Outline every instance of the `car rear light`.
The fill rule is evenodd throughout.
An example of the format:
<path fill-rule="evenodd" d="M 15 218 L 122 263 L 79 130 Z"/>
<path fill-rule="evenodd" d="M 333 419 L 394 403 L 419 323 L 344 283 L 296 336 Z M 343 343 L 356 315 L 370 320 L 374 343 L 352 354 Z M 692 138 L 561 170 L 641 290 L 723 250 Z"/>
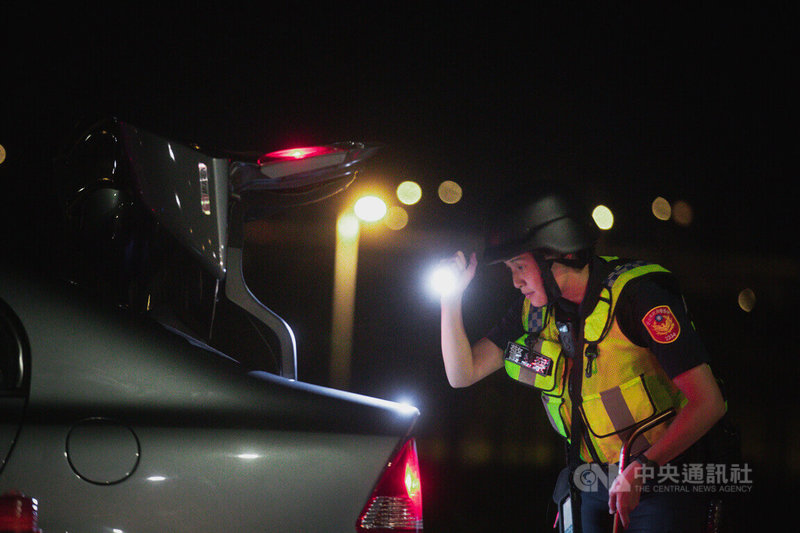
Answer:
<path fill-rule="evenodd" d="M 11 491 L 0 496 L 0 532 L 17 533 L 42 533 L 37 524 L 38 518 L 37 500 L 15 491 Z"/>
<path fill-rule="evenodd" d="M 329 146 L 313 146 L 309 147 L 305 147 L 285 149 L 268 153 L 262 156 L 259 160 L 259 164 L 265 164 L 272 160 L 300 159 L 328 154 L 338 151 L 334 148 Z"/>
<path fill-rule="evenodd" d="M 356 531 L 377 533 L 388 532 L 423 532 L 422 494 L 421 490 L 419 462 L 414 439 L 409 439 L 395 456 L 387 465 L 372 494 L 364 508 L 356 524 Z"/>
<path fill-rule="evenodd" d="M 332 167 L 343 163 L 348 155 L 348 151 L 332 146 L 314 146 L 288 149 L 273 152 L 263 155 L 258 161 L 261 173 L 270 178 L 277 179 L 287 176 L 315 171 L 327 167 Z"/>

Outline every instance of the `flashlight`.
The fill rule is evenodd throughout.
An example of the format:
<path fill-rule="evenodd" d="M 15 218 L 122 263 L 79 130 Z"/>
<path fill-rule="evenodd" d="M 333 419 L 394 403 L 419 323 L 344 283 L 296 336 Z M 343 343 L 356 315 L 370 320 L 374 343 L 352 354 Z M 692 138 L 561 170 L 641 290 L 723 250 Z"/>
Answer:
<path fill-rule="evenodd" d="M 441 297 L 449 296 L 456 290 L 458 281 L 458 275 L 453 264 L 446 264 L 440 265 L 433 269 L 429 277 L 429 286 L 433 293 Z"/>

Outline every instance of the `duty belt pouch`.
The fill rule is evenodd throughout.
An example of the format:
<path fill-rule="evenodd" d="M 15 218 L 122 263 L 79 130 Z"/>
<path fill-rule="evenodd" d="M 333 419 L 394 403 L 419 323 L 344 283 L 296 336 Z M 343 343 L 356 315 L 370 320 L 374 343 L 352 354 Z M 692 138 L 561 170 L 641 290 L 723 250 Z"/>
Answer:
<path fill-rule="evenodd" d="M 558 509 L 558 514 L 556 525 L 558 533 L 574 533 L 573 512 L 573 504 L 571 497 L 570 470 L 568 466 L 560 471 L 557 478 L 553 494 L 553 500 L 556 504 Z"/>

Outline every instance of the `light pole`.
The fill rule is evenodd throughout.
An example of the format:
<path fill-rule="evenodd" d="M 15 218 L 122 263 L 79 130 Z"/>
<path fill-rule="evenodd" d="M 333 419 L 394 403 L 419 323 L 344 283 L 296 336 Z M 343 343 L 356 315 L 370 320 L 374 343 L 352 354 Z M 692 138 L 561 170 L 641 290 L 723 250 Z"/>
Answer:
<path fill-rule="evenodd" d="M 336 224 L 336 239 L 334 267 L 330 372 L 330 383 L 332 387 L 345 390 L 349 386 L 351 375 L 352 343 L 359 241 L 361 221 L 374 222 L 381 220 L 386 215 L 386 204 L 376 196 L 367 196 L 359 199 L 354 205 L 352 209 L 348 209 L 339 215 Z"/>

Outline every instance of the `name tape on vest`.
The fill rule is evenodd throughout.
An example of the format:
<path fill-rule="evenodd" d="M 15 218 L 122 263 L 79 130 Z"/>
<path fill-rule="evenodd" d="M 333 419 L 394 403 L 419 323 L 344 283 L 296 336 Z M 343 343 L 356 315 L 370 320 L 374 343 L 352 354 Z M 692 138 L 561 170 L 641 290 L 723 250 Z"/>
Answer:
<path fill-rule="evenodd" d="M 546 356 L 537 352 L 533 352 L 526 347 L 517 343 L 509 342 L 505 352 L 506 359 L 513 363 L 523 366 L 542 376 L 549 376 L 552 372 L 553 364 L 553 360 Z"/>

